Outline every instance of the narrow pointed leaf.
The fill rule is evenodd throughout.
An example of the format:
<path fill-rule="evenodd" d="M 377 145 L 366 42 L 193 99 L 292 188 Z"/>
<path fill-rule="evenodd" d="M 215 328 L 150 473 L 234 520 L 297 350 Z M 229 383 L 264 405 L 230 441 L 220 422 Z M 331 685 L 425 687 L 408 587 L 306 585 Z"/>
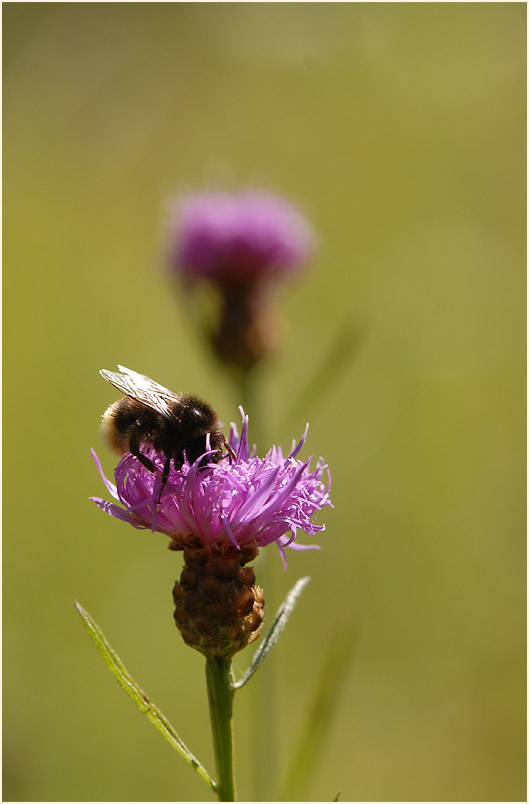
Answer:
<path fill-rule="evenodd" d="M 260 647 L 256 653 L 250 666 L 246 672 L 239 681 L 233 684 L 233 689 L 239 689 L 244 686 L 258 668 L 277 642 L 287 623 L 289 618 L 295 607 L 302 592 L 310 580 L 310 576 L 306 576 L 300 579 L 290 591 L 277 612 L 271 626 Z"/>
<path fill-rule="evenodd" d="M 290 430 L 291 426 L 300 420 L 305 421 L 309 410 L 322 400 L 323 395 L 328 392 L 338 380 L 354 356 L 359 347 L 364 336 L 364 329 L 360 326 L 347 319 L 337 334 L 322 362 L 317 367 L 289 408 L 282 424 L 282 429 Z"/>
<path fill-rule="evenodd" d="M 148 697 L 134 680 L 106 639 L 101 630 L 90 615 L 76 602 L 76 607 L 92 640 L 101 654 L 109 669 L 115 677 L 120 685 L 139 708 L 162 734 L 177 752 L 189 763 L 206 782 L 212 790 L 216 789 L 215 784 L 205 769 L 185 745 L 169 721 Z"/>
<path fill-rule="evenodd" d="M 335 797 L 335 798 L 331 800 L 334 802 L 338 802 L 340 800 L 340 796 L 341 794 L 342 793 L 338 792 Z"/>
<path fill-rule="evenodd" d="M 318 767 L 318 757 L 328 732 L 332 717 L 347 679 L 355 643 L 353 630 L 339 628 L 329 647 L 321 673 L 315 688 L 313 700 L 308 708 L 306 722 L 302 723 L 297 745 L 291 758 L 290 766 L 287 771 L 285 782 L 279 801 L 294 801 L 300 799 L 314 769 Z"/>

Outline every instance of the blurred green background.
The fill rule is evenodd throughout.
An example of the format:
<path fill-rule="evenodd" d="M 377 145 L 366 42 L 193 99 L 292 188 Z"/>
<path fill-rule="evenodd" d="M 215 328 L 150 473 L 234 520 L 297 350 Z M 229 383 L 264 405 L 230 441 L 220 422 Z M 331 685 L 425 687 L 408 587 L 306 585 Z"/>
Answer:
<path fill-rule="evenodd" d="M 334 510 L 325 510 L 321 552 L 291 553 L 286 574 L 274 549 L 268 552 L 267 622 L 298 576 L 313 576 L 286 634 L 252 685 L 274 678 L 279 722 L 268 754 L 259 758 L 271 780 L 281 781 L 335 633 L 354 641 L 352 658 L 317 766 L 299 797 L 329 801 L 341 790 L 342 800 L 525 800 L 525 283 L 526 9 L 524 4 L 56 4 L 4 3 L 4 800 L 207 800 L 209 791 L 119 690 L 92 645 L 72 604 L 76 598 L 90 611 L 140 684 L 172 721 L 192 750 L 213 770 L 201 655 L 185 647 L 173 625 L 171 590 L 182 563 L 161 535 L 137 531 L 100 513 L 87 497 L 105 493 L 88 451 L 94 445 L 110 473 L 115 461 L 99 442 L 99 416 L 116 395 L 96 372 L 121 362 L 177 390 L 192 390 L 214 403 L 224 421 L 238 420 L 237 397 L 190 327 L 162 272 L 167 201 L 180 192 L 208 187 L 264 186 L 299 202 L 320 236 L 320 250 L 305 280 L 281 293 L 285 332 L 282 353 L 260 373 L 268 438 L 288 445 L 310 418 L 309 451 L 324 455 L 332 470 Z M 363 333 L 356 350 L 324 393 L 285 423 L 285 415 L 347 325 Z M 236 698 L 236 742 L 239 797 L 254 796 L 252 694 L 247 687 Z M 234 660 L 244 670 L 251 648 Z"/>

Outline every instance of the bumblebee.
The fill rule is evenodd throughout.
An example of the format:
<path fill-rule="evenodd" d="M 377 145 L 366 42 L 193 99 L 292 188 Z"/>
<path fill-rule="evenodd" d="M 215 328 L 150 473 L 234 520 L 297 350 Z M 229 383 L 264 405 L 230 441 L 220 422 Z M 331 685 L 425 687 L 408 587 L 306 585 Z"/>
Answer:
<path fill-rule="evenodd" d="M 156 471 L 153 461 L 141 452 L 141 444 L 150 446 L 165 456 L 161 487 L 157 502 L 159 503 L 169 475 L 171 460 L 176 471 L 181 468 L 185 459 L 191 464 L 208 450 L 214 451 L 203 458 L 203 464 L 220 461 L 226 451 L 234 459 L 235 455 L 221 429 L 222 425 L 214 408 L 196 396 L 189 394 L 177 394 L 157 383 L 150 378 L 119 365 L 119 373 L 101 369 L 99 373 L 125 396 L 108 407 L 102 418 L 101 432 L 109 447 L 119 454 L 132 453 L 151 473 Z"/>

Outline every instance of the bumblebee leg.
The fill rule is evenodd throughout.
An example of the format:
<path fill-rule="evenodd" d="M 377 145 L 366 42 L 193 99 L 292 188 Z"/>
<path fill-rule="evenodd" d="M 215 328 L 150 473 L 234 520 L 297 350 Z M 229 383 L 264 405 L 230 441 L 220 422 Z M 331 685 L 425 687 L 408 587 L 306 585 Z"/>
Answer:
<path fill-rule="evenodd" d="M 137 453 L 131 451 L 134 456 L 139 460 L 142 465 L 150 471 L 154 473 L 156 469 L 153 463 L 149 458 L 138 451 Z"/>
<path fill-rule="evenodd" d="M 230 463 L 231 463 L 236 460 L 237 457 L 236 454 L 226 438 L 224 440 L 224 446 L 228 454 L 230 459 Z"/>
<path fill-rule="evenodd" d="M 141 453 L 139 448 L 141 439 L 139 431 L 132 430 L 129 443 L 129 452 L 136 457 L 145 468 L 154 473 L 156 470 L 152 461 L 146 456 Z"/>
<path fill-rule="evenodd" d="M 162 477 L 162 481 L 156 504 L 159 505 L 161 501 L 162 494 L 168 479 L 170 468 L 170 464 L 171 458 L 166 458 L 164 465 Z"/>

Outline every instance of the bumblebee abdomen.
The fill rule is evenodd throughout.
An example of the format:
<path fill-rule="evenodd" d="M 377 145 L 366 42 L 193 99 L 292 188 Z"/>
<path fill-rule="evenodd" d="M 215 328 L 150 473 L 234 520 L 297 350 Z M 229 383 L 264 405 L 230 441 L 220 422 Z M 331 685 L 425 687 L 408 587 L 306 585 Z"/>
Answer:
<path fill-rule="evenodd" d="M 140 402 L 128 396 L 111 404 L 104 413 L 102 418 L 101 433 L 109 448 L 118 453 L 122 454 L 130 451 L 131 438 L 140 435 L 140 440 L 157 448 L 161 447 L 159 435 L 164 423 L 163 417 Z"/>

